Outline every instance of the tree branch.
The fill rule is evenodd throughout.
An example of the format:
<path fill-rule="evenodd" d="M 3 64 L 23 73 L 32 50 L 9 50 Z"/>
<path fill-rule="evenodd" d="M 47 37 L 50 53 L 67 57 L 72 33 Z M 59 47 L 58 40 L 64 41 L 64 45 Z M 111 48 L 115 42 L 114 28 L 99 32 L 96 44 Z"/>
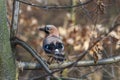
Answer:
<path fill-rule="evenodd" d="M 36 7 L 46 9 L 65 9 L 78 7 L 84 5 L 85 5 L 93 1 L 94 0 L 87 0 L 86 2 L 77 4 L 77 5 L 64 6 L 42 6 L 35 4 L 31 3 L 21 0 L 16 0 L 18 1 L 24 4 L 25 4 Z"/>
<path fill-rule="evenodd" d="M 14 37 L 17 31 L 18 25 L 19 12 L 19 6 L 20 6 L 18 1 L 14 0 L 13 3 L 12 18 L 11 24 L 10 28 L 11 27 L 10 31 L 11 29 L 10 36 L 11 38 Z"/>
<path fill-rule="evenodd" d="M 33 49 L 27 44 L 23 41 L 19 39 L 16 37 L 15 37 L 11 39 L 12 46 L 15 47 L 16 45 L 20 45 L 21 46 L 31 54 L 41 65 L 42 68 L 50 75 L 51 74 L 51 70 L 48 68 L 47 63 L 44 62 L 42 58 L 38 55 L 36 51 Z"/>
<path fill-rule="evenodd" d="M 102 65 L 111 64 L 115 63 L 120 62 L 120 56 L 115 56 L 117 57 L 106 58 L 108 59 L 103 59 L 99 60 L 95 65 L 94 60 L 93 60 L 79 61 L 76 65 L 75 67 L 82 67 L 95 66 Z M 17 62 L 18 67 L 19 69 L 30 70 L 38 69 L 42 69 L 42 65 L 38 64 L 40 63 L 26 62 Z M 74 62 L 65 62 L 62 64 L 57 64 L 55 63 L 48 66 L 50 69 L 56 69 L 63 68 L 73 63 Z"/>

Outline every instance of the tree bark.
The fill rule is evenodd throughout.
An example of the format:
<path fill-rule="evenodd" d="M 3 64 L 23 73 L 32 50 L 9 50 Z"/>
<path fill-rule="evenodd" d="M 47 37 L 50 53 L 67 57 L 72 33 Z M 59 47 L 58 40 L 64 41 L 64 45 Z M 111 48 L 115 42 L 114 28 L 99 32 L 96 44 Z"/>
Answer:
<path fill-rule="evenodd" d="M 11 49 L 10 42 L 10 38 L 8 29 L 7 25 L 6 10 L 6 0 L 0 0 L 0 80 L 16 80 L 16 70 L 15 59 L 14 61 L 13 55 Z"/>

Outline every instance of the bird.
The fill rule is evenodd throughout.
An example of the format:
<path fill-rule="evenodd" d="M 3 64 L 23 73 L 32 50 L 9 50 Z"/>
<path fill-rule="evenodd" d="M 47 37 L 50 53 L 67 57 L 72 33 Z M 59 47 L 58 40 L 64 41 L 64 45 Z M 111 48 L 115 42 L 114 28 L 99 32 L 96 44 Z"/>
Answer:
<path fill-rule="evenodd" d="M 42 44 L 43 50 L 44 50 L 46 54 L 51 55 L 53 55 L 53 58 L 58 61 L 61 62 L 63 62 L 65 60 L 64 49 L 64 45 L 61 38 L 60 37 L 58 29 L 53 25 L 46 25 L 43 27 L 39 28 L 40 31 L 44 31 L 46 34 L 46 36 L 44 40 L 43 41 L 43 46 Z"/>

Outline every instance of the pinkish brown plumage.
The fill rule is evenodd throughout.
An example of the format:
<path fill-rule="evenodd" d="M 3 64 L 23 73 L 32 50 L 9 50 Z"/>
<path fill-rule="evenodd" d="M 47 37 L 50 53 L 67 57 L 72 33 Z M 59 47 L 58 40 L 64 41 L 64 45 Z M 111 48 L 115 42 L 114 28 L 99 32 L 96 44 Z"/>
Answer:
<path fill-rule="evenodd" d="M 45 32 L 46 33 L 46 37 L 43 42 L 43 48 L 47 55 L 48 54 L 53 54 L 55 59 L 59 61 L 63 61 L 64 60 L 64 56 L 63 52 L 64 50 L 64 46 L 62 40 L 60 39 L 59 32 L 55 26 L 53 25 L 46 25 L 45 27 L 41 28 L 40 29 L 40 30 Z"/>

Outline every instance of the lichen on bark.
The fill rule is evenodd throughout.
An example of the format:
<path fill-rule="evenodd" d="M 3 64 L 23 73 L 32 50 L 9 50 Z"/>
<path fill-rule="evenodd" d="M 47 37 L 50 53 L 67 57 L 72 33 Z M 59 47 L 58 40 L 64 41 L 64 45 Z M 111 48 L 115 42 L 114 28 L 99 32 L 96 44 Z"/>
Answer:
<path fill-rule="evenodd" d="M 0 0 L 0 80 L 15 80 L 16 78 L 16 70 L 15 61 L 12 54 L 10 43 L 10 38 L 8 29 L 7 25 L 6 10 L 6 0 Z"/>

